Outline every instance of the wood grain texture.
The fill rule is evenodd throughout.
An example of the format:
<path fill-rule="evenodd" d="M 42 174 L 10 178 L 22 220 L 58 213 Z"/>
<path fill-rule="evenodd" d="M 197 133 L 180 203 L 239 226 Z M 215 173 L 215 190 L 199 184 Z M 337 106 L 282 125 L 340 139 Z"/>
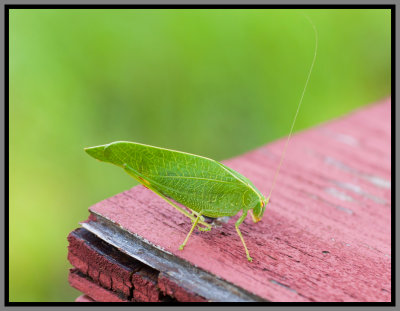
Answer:
<path fill-rule="evenodd" d="M 69 244 L 68 249 L 68 259 L 72 265 L 76 268 L 91 281 L 106 289 L 118 294 L 122 297 L 126 297 L 126 301 L 131 299 L 133 289 L 132 280 L 132 275 L 141 269 L 142 265 L 132 260 L 127 256 L 120 256 L 118 251 L 82 228 L 78 229 L 70 233 L 68 237 Z"/>
<path fill-rule="evenodd" d="M 76 269 L 71 269 L 69 275 L 69 283 L 75 288 L 84 293 L 90 297 L 95 301 L 100 302 L 128 302 L 128 301 L 119 296 L 115 293 L 104 288 L 98 284 L 93 282 L 82 274 Z"/>
<path fill-rule="evenodd" d="M 125 302 L 129 301 L 136 302 L 162 302 L 185 301 L 206 301 L 197 295 L 183 288 L 169 279 L 167 275 L 159 274 L 161 273 L 128 256 L 114 247 L 108 244 L 83 228 L 78 228 L 70 233 L 68 237 L 69 244 L 68 249 L 68 259 L 75 269 L 71 270 L 69 280 L 71 285 L 89 296 L 94 295 L 96 301 L 106 301 L 111 297 L 119 299 L 118 301 Z M 102 293 L 108 293 L 103 298 Z"/>
<path fill-rule="evenodd" d="M 363 108 L 349 115 L 294 135 L 291 141 L 273 195 L 261 222 L 254 224 L 249 217 L 240 227 L 253 260 L 250 264 L 246 258 L 241 242 L 235 231 L 234 224 L 239 214 L 209 232 L 195 232 L 182 252 L 178 250 L 191 226 L 190 221 L 156 195 L 142 186 L 138 186 L 96 204 L 90 208 L 91 212 L 109 219 L 133 234 L 197 267 L 269 301 L 391 301 L 391 119 L 390 100 L 381 103 Z M 267 194 L 271 186 L 274 171 L 286 140 L 282 139 L 235 158 L 223 162 L 251 180 L 260 191 Z"/>

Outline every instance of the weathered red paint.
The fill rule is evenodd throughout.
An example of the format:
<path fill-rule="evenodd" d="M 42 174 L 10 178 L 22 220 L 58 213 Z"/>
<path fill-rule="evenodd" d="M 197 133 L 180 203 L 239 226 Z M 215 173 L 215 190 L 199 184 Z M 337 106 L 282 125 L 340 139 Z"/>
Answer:
<path fill-rule="evenodd" d="M 158 280 L 158 272 L 150 270 L 143 269 L 132 275 L 132 283 L 135 289 L 133 292 L 133 298 L 135 301 L 152 302 L 160 302 L 159 295 L 159 290 L 157 284 Z"/>
<path fill-rule="evenodd" d="M 169 278 L 162 274 L 160 274 L 158 280 L 158 286 L 160 289 L 164 294 L 175 298 L 176 300 L 186 302 L 206 302 L 206 300 L 202 297 L 184 289 L 180 286 L 174 282 L 172 282 Z"/>
<path fill-rule="evenodd" d="M 78 235 L 74 231 L 68 236 L 69 246 L 68 258 L 71 264 L 83 273 L 91 278 L 93 282 L 97 283 L 103 287 L 120 293 L 128 297 L 129 297 L 132 288 L 131 279 L 132 273 L 141 267 L 133 265 L 125 265 L 113 259 L 111 252 L 107 254 L 97 252 L 93 245 L 88 245 L 85 240 Z"/>
<path fill-rule="evenodd" d="M 254 225 L 249 218 L 240 227 L 253 259 L 252 263 L 247 262 L 241 242 L 233 227 L 238 215 L 220 228 L 215 228 L 210 232 L 195 232 L 182 252 L 177 249 L 191 227 L 190 221 L 156 195 L 141 185 L 92 206 L 90 210 L 110 219 L 136 234 L 197 266 L 271 301 L 391 301 L 391 165 L 390 100 L 383 103 L 367 107 L 347 116 L 295 135 L 291 141 L 269 205 L 262 221 Z M 115 269 L 116 262 L 107 262 L 86 250 L 83 242 L 76 243 L 71 238 L 69 258 L 73 265 L 103 286 L 93 292 L 93 285 L 87 284 L 88 280 L 71 273 L 70 283 L 97 301 L 111 301 L 108 295 L 116 288 L 125 294 L 126 277 Z M 267 196 L 285 141 L 282 139 L 241 156 L 224 162 L 253 181 L 257 188 Z M 158 278 L 157 287 L 163 292 L 174 297 L 179 301 L 197 301 L 198 297 L 173 284 L 161 274 Z M 156 301 L 154 276 L 140 279 L 138 274 L 130 280 L 138 285 L 137 298 L 146 301 Z M 108 292 L 99 298 L 100 289 Z M 92 214 L 89 219 L 97 221 Z"/>
<path fill-rule="evenodd" d="M 86 295 L 82 295 L 78 297 L 75 300 L 75 302 L 94 302 L 94 300 L 88 296 Z"/>
<path fill-rule="evenodd" d="M 69 275 L 69 283 L 75 288 L 89 296 L 94 300 L 100 302 L 128 302 L 125 300 L 120 297 L 115 293 L 106 289 L 99 285 L 86 278 L 78 273 L 76 269 L 71 269 Z"/>
<path fill-rule="evenodd" d="M 136 234 L 197 266 L 271 301 L 390 301 L 391 289 L 391 186 L 390 101 L 359 110 L 348 116 L 294 135 L 291 141 L 269 205 L 262 220 L 254 225 L 249 218 L 240 227 L 254 261 L 247 262 L 241 242 L 235 231 L 234 225 L 238 215 L 220 228 L 215 228 L 210 232 L 200 232 L 193 234 L 183 251 L 177 250 L 191 227 L 190 221 L 156 195 L 141 185 L 92 206 L 90 210 L 111 219 Z M 241 156 L 224 162 L 253 181 L 256 187 L 267 196 L 285 141 L 282 139 Z"/>
<path fill-rule="evenodd" d="M 159 285 L 159 272 L 135 260 L 111 246 L 105 243 L 93 235 L 82 228 L 78 228 L 69 234 L 68 238 L 69 244 L 68 258 L 70 262 L 76 269 L 73 271 L 74 275 L 70 277 L 71 285 L 89 295 L 91 292 L 84 291 L 88 288 L 92 290 L 99 287 L 109 291 L 112 295 L 117 295 L 122 301 L 153 302 L 159 302 L 171 300 L 174 296 L 168 297 L 164 297 L 170 293 L 165 288 L 166 276 L 160 281 L 164 284 Z M 179 297 L 189 297 L 185 290 L 176 286 L 172 287 Z"/>

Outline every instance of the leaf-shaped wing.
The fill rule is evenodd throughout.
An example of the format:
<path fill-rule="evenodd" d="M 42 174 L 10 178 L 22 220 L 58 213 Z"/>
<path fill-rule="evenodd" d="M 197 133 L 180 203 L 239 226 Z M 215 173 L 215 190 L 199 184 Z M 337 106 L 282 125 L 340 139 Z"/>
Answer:
<path fill-rule="evenodd" d="M 102 161 L 109 162 L 122 167 L 126 164 L 143 183 L 149 185 L 164 195 L 182 204 L 195 211 L 211 217 L 228 216 L 235 215 L 240 209 L 252 207 L 253 201 L 258 201 L 258 196 L 252 186 L 250 186 L 247 179 L 238 173 L 218 162 L 211 159 L 187 153 L 130 142 L 116 142 L 112 144 L 85 149 L 89 154 Z"/>

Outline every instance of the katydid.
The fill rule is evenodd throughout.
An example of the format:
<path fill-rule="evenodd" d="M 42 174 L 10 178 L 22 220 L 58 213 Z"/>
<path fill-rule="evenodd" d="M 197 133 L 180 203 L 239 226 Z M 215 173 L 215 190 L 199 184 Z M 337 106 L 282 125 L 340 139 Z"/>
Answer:
<path fill-rule="evenodd" d="M 279 164 L 275 172 L 271 189 L 267 198 L 255 187 L 251 181 L 239 173 L 221 163 L 211 159 L 197 155 L 133 142 L 118 141 L 109 144 L 85 148 L 87 153 L 98 160 L 114 164 L 122 168 L 137 181 L 154 192 L 186 216 L 191 219 L 193 225 L 179 249 L 183 249 L 196 226 L 201 231 L 211 230 L 211 225 L 205 221 L 204 216 L 215 218 L 225 216 L 233 216 L 242 210 L 242 214 L 236 222 L 235 227 L 243 245 L 248 260 L 252 261 L 244 239 L 239 228 L 249 212 L 254 222 L 260 221 L 270 199 L 293 129 L 314 64 L 317 50 L 317 34 L 315 26 L 311 23 L 314 29 L 316 40 L 314 56 L 292 125 L 281 156 Z M 187 207 L 192 213 L 174 203 L 179 203 Z"/>

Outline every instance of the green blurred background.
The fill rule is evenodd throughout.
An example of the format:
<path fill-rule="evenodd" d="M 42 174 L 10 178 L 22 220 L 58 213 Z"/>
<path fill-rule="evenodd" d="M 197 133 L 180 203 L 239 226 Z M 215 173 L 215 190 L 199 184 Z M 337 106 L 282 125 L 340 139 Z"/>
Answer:
<path fill-rule="evenodd" d="M 306 79 L 314 51 L 314 33 L 306 18 L 295 10 L 10 10 L 10 152 L 10 255 L 10 301 L 72 301 L 80 294 L 68 285 L 67 235 L 88 217 L 88 206 L 136 185 L 134 180 L 120 170 L 93 160 L 83 151 L 84 147 L 120 140 L 127 140 L 191 152 L 220 160 L 236 156 L 276 139 L 287 135 Z M 318 56 L 295 128 L 299 130 L 345 114 L 361 106 L 390 96 L 390 10 L 344 10 L 303 10 L 314 22 L 319 34 Z"/>

